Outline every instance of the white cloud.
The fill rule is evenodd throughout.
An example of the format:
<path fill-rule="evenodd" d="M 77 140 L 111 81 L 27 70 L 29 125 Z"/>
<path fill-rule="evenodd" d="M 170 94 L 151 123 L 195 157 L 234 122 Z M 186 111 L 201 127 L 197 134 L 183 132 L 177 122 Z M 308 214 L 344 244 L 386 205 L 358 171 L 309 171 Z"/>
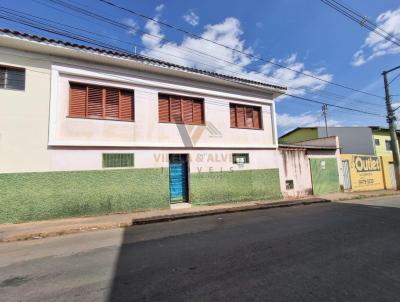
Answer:
<path fill-rule="evenodd" d="M 303 95 L 308 91 L 315 91 L 322 90 L 328 84 L 315 78 L 308 76 L 309 75 L 323 79 L 327 81 L 331 81 L 333 77 L 331 74 L 326 73 L 324 69 L 318 68 L 320 69 L 310 70 L 305 67 L 305 64 L 299 61 L 296 54 L 292 54 L 285 59 L 273 59 L 272 62 L 286 67 L 280 67 L 270 63 L 263 64 L 260 68 L 261 75 L 253 72 L 249 74 L 254 78 L 268 82 L 286 85 L 288 86 L 288 93 L 292 94 Z"/>
<path fill-rule="evenodd" d="M 147 32 L 151 35 L 147 35 L 143 34 L 141 40 L 142 38 L 142 42 L 145 47 L 151 49 L 155 49 L 159 47 L 161 42 L 164 37 L 164 36 L 160 31 L 160 26 L 157 22 L 153 21 L 148 21 L 145 26 L 146 32 Z"/>
<path fill-rule="evenodd" d="M 314 78 L 295 72 L 298 71 L 324 79 L 328 81 L 332 80 L 333 76 L 327 73 L 321 68 L 312 70 L 308 69 L 303 62 L 299 61 L 296 54 L 292 54 L 286 58 L 282 59 L 272 59 L 272 63 L 284 65 L 292 69 L 292 71 L 282 67 L 278 67 L 271 63 L 263 64 L 240 52 L 251 54 L 256 55 L 251 47 L 246 46 L 246 42 L 243 37 L 243 33 L 239 20 L 230 16 L 220 23 L 207 25 L 200 37 L 217 42 L 228 46 L 228 48 L 218 46 L 213 43 L 204 40 L 185 36 L 181 43 L 162 43 L 161 39 L 156 39 L 143 35 L 142 42 L 147 49 L 141 52 L 142 54 L 178 64 L 186 66 L 204 69 L 265 82 L 290 86 L 289 92 L 301 95 L 305 94 L 307 90 L 315 91 L 323 89 L 327 84 Z M 164 37 L 160 27 L 156 22 L 148 21 L 146 24 L 146 30 L 155 35 Z M 196 53 L 192 50 L 196 50 L 220 59 L 219 60 Z M 249 71 L 248 67 L 256 71 Z M 239 52 L 232 50 L 236 48 Z"/>
<path fill-rule="evenodd" d="M 286 131 L 289 131 L 297 127 L 306 127 L 325 126 L 324 121 L 321 115 L 322 114 L 318 112 L 316 113 L 307 112 L 302 114 L 296 115 L 292 115 L 285 113 L 281 114 L 277 114 L 277 123 L 280 127 Z M 337 120 L 333 119 L 328 119 L 328 127 L 335 126 L 340 126 L 340 124 Z"/>
<path fill-rule="evenodd" d="M 183 19 L 188 23 L 193 26 L 197 26 L 199 23 L 199 16 L 195 14 L 192 10 L 189 10 L 184 16 L 183 14 Z"/>
<path fill-rule="evenodd" d="M 353 55 L 353 59 L 351 64 L 355 66 L 360 66 L 373 59 L 382 56 L 390 54 L 400 54 L 400 47 L 397 45 L 372 32 L 370 32 L 364 42 L 360 49 Z M 392 35 L 396 38 L 400 40 L 400 8 L 394 11 L 389 10 L 381 14 L 377 17 L 376 22 L 379 28 Z"/>
<path fill-rule="evenodd" d="M 141 38 L 141 39 L 144 46 L 149 49 L 157 49 L 161 44 L 161 42 L 164 37 L 164 36 L 161 32 L 160 24 L 157 22 L 159 19 L 161 15 L 161 11 L 165 8 L 165 4 L 159 4 L 155 9 L 157 13 L 155 17 L 153 18 L 157 21 L 152 21 L 152 20 L 147 21 L 145 25 L 145 29 L 148 34 L 149 35 L 143 34 Z M 155 56 L 153 57 L 157 57 L 159 56 Z"/>
<path fill-rule="evenodd" d="M 161 5 L 156 6 L 155 11 L 156 9 L 156 12 L 160 13 L 163 9 L 164 11 L 165 5 L 163 4 L 159 4 Z"/>
<path fill-rule="evenodd" d="M 128 31 L 129 34 L 135 35 L 138 28 L 138 26 L 135 20 L 131 18 L 125 18 L 127 19 L 123 19 L 123 23 L 129 26 L 131 28 Z"/>

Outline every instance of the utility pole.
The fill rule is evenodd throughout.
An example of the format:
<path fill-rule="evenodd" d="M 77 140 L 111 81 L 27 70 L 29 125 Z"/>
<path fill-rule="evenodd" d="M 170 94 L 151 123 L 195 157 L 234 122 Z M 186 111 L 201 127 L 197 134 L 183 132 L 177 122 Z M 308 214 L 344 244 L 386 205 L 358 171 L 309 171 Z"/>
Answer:
<path fill-rule="evenodd" d="M 396 118 L 392 106 L 392 102 L 390 92 L 389 82 L 388 81 L 387 74 L 395 70 L 400 69 L 400 65 L 394 68 L 387 71 L 383 71 L 382 73 L 384 80 L 385 95 L 387 114 L 387 121 L 389 125 L 390 134 L 391 138 L 391 148 L 393 156 L 393 160 L 395 173 L 396 183 L 397 190 L 400 190 L 400 177 L 399 154 L 399 149 L 396 130 Z"/>
<path fill-rule="evenodd" d="M 325 123 L 325 127 L 326 137 L 328 137 L 328 127 L 327 120 L 328 106 L 327 104 L 323 104 L 322 107 L 322 113 L 324 117 Z"/>

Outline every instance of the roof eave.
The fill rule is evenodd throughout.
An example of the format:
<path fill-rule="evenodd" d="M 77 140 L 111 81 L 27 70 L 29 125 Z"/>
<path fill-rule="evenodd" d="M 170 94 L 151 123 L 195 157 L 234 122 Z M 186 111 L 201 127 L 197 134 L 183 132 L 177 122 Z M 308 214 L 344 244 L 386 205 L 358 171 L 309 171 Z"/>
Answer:
<path fill-rule="evenodd" d="M 187 70 L 182 70 L 178 64 L 176 68 L 160 64 L 152 63 L 151 60 L 147 61 L 143 61 L 129 56 L 105 51 L 101 52 L 95 49 L 81 48 L 77 46 L 70 46 L 57 43 L 42 41 L 35 41 L 26 37 L 20 36 L 17 37 L 11 33 L 0 32 L 0 46 L 36 52 L 49 55 L 60 56 L 100 63 L 107 60 L 107 64 L 122 66 L 127 67 L 127 64 L 131 65 L 129 67 L 144 70 L 163 73 L 172 71 L 181 77 L 202 79 L 204 81 L 215 83 L 216 81 L 221 84 L 255 90 L 259 92 L 267 92 L 273 94 L 273 98 L 278 97 L 286 92 L 286 87 L 274 86 L 275 85 L 267 86 L 242 82 L 239 78 L 223 79 L 224 75 L 215 74 L 214 76 L 207 74 L 205 70 L 204 73 Z M 170 65 L 176 64 L 166 63 Z"/>

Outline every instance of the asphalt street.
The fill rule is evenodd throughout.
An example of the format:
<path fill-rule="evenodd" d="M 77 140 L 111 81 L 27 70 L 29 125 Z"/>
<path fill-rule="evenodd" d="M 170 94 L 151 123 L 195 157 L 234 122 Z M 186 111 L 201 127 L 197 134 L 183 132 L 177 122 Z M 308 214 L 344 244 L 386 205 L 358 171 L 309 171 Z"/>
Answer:
<path fill-rule="evenodd" d="M 398 301 L 400 296 L 400 203 L 397 197 L 385 197 L 364 202 L 319 204 L 237 213 L 137 226 L 125 229 L 92 232 L 23 242 L 6 243 L 0 244 L 0 301 L 231 301 Z"/>

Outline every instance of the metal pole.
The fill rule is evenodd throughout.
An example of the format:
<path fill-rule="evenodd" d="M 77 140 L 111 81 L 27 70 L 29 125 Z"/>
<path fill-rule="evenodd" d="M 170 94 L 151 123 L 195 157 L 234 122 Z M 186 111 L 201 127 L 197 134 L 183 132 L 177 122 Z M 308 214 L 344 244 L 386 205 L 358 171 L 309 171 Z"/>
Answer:
<path fill-rule="evenodd" d="M 391 70 L 382 72 L 383 77 L 384 79 L 385 95 L 387 114 L 387 121 L 389 125 L 390 134 L 391 138 L 391 148 L 393 156 L 393 160 L 395 173 L 396 183 L 396 189 L 400 191 L 400 177 L 399 154 L 399 149 L 396 130 L 396 121 L 395 123 L 396 118 L 393 111 L 391 98 L 389 84 L 387 77 L 387 73 L 396 69 L 400 68 L 400 66 Z"/>
<path fill-rule="evenodd" d="M 327 104 L 324 104 L 322 107 L 322 112 L 324 116 L 325 123 L 325 127 L 326 137 L 328 137 L 328 131 L 327 116 L 328 108 Z"/>

